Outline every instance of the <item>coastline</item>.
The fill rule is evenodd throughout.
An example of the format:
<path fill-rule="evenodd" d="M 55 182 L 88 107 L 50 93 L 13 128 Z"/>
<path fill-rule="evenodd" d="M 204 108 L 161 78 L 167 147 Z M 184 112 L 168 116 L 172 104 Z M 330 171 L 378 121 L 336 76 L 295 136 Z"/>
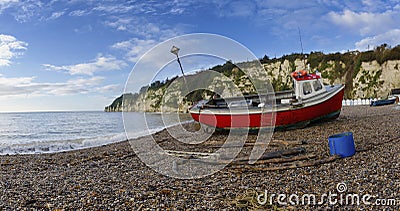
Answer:
<path fill-rule="evenodd" d="M 357 152 L 354 156 L 319 165 L 286 170 L 266 171 L 230 165 L 218 172 L 200 179 L 185 180 L 172 178 L 161 175 L 148 167 L 137 157 L 127 141 L 96 147 L 56 153 L 25 155 L 0 155 L 2 180 L 0 186 L 3 191 L 0 201 L 0 209 L 30 208 L 47 209 L 95 209 L 145 209 L 149 208 L 174 209 L 227 209 L 252 208 L 250 203 L 245 207 L 243 199 L 252 191 L 273 193 L 300 194 L 313 193 L 319 196 L 336 191 L 336 185 L 345 182 L 349 193 L 355 193 L 377 195 L 381 198 L 396 198 L 398 204 L 394 207 L 381 207 L 392 209 L 400 208 L 400 142 L 400 109 L 395 109 L 396 105 L 380 107 L 359 106 L 343 107 L 340 117 L 336 120 L 296 130 L 274 132 L 273 140 L 296 141 L 304 141 L 303 146 L 307 152 L 315 154 L 317 159 L 329 157 L 327 136 L 347 131 L 353 131 Z M 176 143 L 164 130 L 153 135 L 163 148 L 174 150 L 184 150 L 187 145 Z M 225 138 L 225 134 L 215 134 L 210 138 L 212 146 L 218 146 Z M 330 205 L 326 203 L 315 208 L 340 208 L 340 204 Z M 283 206 L 275 204 L 265 208 L 269 209 L 279 207 L 291 209 L 296 207 L 291 205 Z M 371 209 L 375 206 L 361 204 L 347 208 L 362 208 Z M 288 147 L 278 145 L 267 150 L 284 149 Z M 239 156 L 246 154 L 252 148 L 244 148 Z M 255 141 L 255 135 L 249 135 L 248 142 Z M 301 206 L 309 209 L 314 206 Z"/>

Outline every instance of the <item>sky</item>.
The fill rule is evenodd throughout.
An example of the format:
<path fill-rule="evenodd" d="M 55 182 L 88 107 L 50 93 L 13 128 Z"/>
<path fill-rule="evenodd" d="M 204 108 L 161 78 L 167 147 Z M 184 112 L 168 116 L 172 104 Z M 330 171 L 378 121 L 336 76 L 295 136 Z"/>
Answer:
<path fill-rule="evenodd" d="M 271 58 L 301 51 L 299 36 L 300 29 L 304 52 L 319 51 L 327 53 L 355 50 L 365 51 L 386 42 L 390 47 L 400 44 L 400 0 L 356 0 L 352 1 L 338 0 L 306 0 L 302 1 L 284 0 L 251 0 L 245 1 L 203 0 L 146 1 L 92 0 L 0 0 L 0 112 L 102 110 L 124 91 L 124 86 L 133 67 L 147 51 L 162 42 L 177 36 L 194 33 L 209 33 L 228 37 L 247 47 L 256 57 L 261 58 L 266 54 Z"/>

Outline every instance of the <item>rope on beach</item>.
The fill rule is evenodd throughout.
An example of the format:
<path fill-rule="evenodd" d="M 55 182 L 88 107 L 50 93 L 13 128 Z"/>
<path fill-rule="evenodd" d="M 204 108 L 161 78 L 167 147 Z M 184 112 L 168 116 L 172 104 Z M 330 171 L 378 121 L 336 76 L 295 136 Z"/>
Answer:
<path fill-rule="evenodd" d="M 267 204 L 269 203 L 263 204 L 259 203 L 258 199 L 259 193 L 253 188 L 248 189 L 242 194 L 237 195 L 235 199 L 230 203 L 240 209 L 244 208 L 248 210 L 283 210 L 275 205 Z M 293 163 L 290 165 L 283 166 L 267 167 L 244 166 L 243 168 L 253 171 L 262 171 L 283 170 L 292 169 L 302 167 L 314 166 L 335 161 L 336 159 L 340 158 L 340 155 L 335 155 L 329 157 L 318 160 L 306 162 Z"/>
<path fill-rule="evenodd" d="M 298 162 L 292 163 L 289 165 L 277 166 L 269 167 L 265 167 L 247 166 L 248 165 L 240 167 L 242 169 L 244 169 L 252 171 L 269 171 L 284 170 L 293 169 L 297 168 L 314 166 L 321 165 L 323 164 L 332 162 L 340 158 L 340 155 L 336 155 L 321 159 L 320 160 L 316 160 L 307 162 Z"/>
<path fill-rule="evenodd" d="M 400 139 L 400 136 L 396 137 L 395 137 L 388 140 L 389 141 L 374 143 L 370 143 L 370 146 L 365 147 L 361 148 L 357 148 L 356 151 L 359 152 L 364 152 L 372 150 L 374 147 L 378 147 L 383 145 L 384 144 L 390 143 L 399 139 Z"/>

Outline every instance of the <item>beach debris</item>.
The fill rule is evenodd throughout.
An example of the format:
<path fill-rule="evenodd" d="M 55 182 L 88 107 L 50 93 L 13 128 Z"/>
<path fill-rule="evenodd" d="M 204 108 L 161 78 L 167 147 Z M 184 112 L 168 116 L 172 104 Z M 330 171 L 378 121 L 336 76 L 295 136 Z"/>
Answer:
<path fill-rule="evenodd" d="M 191 157 L 196 158 L 196 156 L 200 156 L 201 157 L 213 155 L 213 153 L 196 152 L 188 151 L 182 151 L 170 150 L 166 150 L 164 151 L 168 153 L 168 154 L 177 156 L 182 157 L 193 156 Z"/>
<path fill-rule="evenodd" d="M 260 163 L 260 161 L 272 159 L 277 158 L 283 158 L 281 162 L 285 162 L 284 159 L 293 156 L 305 153 L 306 151 L 306 149 L 302 147 L 298 147 L 296 148 L 292 148 L 281 150 L 270 152 L 263 154 L 258 160 L 254 160 L 257 162 L 254 164 Z M 253 160 L 251 160 L 247 158 L 240 158 L 242 159 L 237 159 L 232 162 L 232 164 L 241 164 L 248 163 Z"/>
<path fill-rule="evenodd" d="M 275 158 L 279 158 L 284 157 L 301 154 L 306 152 L 306 149 L 302 147 L 295 147 L 297 148 L 292 148 L 281 150 L 270 152 L 265 154 L 261 156 L 258 160 L 263 160 Z"/>
<path fill-rule="evenodd" d="M 323 164 L 332 162 L 342 157 L 339 155 L 334 155 L 329 157 L 311 161 L 305 162 L 301 162 L 301 161 L 288 164 L 288 165 L 277 166 L 269 167 L 263 167 L 249 166 L 249 165 L 241 167 L 247 170 L 256 171 L 268 171 L 285 170 L 298 168 L 314 166 L 321 165 Z"/>
<path fill-rule="evenodd" d="M 269 159 L 263 160 L 259 160 L 254 164 L 259 164 L 276 163 L 284 163 L 297 161 L 304 160 L 309 160 L 317 157 L 317 155 L 313 154 L 306 154 L 308 155 L 303 155 L 290 157 L 276 158 Z"/>
<path fill-rule="evenodd" d="M 272 140 L 271 141 L 269 144 L 269 145 L 274 146 L 284 146 L 288 147 L 293 146 L 304 145 L 308 143 L 309 142 L 305 140 L 297 141 L 287 141 L 276 139 Z"/>

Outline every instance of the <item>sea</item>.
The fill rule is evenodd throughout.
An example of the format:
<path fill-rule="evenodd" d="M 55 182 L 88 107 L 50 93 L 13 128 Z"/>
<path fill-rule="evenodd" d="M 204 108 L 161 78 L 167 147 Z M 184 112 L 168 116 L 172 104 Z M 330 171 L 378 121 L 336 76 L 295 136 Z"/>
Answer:
<path fill-rule="evenodd" d="M 60 152 L 93 147 L 119 142 L 127 140 L 123 122 L 123 117 L 122 113 L 118 112 L 87 111 L 85 112 L 34 112 L 12 113 L 0 113 L 0 155 L 13 154 L 34 154 Z M 137 122 L 134 127 L 129 127 L 129 138 L 139 137 L 160 131 L 167 127 L 177 124 L 182 120 L 171 122 L 170 120 L 166 126 L 160 113 L 147 113 L 131 112 L 123 114 L 128 115 L 130 119 Z M 191 122 L 187 116 L 184 122 Z M 143 121 L 145 115 L 146 122 Z"/>

